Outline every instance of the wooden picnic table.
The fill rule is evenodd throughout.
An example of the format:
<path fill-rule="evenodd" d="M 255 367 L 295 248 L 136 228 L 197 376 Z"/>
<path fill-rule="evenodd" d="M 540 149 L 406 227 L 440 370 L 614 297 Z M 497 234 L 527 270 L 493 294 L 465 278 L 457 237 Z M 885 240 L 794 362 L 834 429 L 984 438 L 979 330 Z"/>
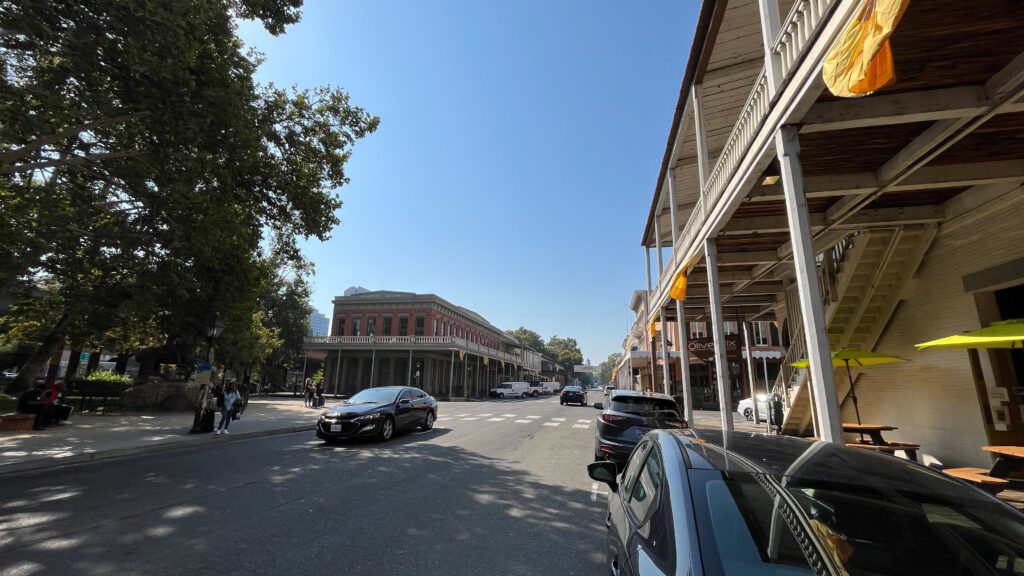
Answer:
<path fill-rule="evenodd" d="M 991 452 L 998 454 L 1001 456 L 1006 456 L 1014 458 L 1024 459 L 1024 447 L 1016 446 L 983 446 L 982 449 Z"/>
<path fill-rule="evenodd" d="M 882 446 L 886 445 L 887 443 L 882 436 L 882 431 L 890 431 L 898 429 L 894 426 L 873 424 L 842 423 L 842 427 L 843 431 L 849 433 L 856 433 L 860 434 L 861 442 L 865 442 L 864 438 L 864 434 L 868 434 L 871 439 L 871 443 Z"/>
<path fill-rule="evenodd" d="M 988 451 L 997 455 L 997 458 L 990 471 L 988 476 L 1016 481 L 1017 482 L 1024 481 L 1024 447 L 1016 446 L 983 446 L 982 449 Z"/>
<path fill-rule="evenodd" d="M 911 443 L 901 442 L 892 442 L 881 444 L 863 443 L 856 442 L 852 443 L 847 443 L 846 446 L 882 452 L 895 455 L 895 451 L 904 451 L 908 459 L 917 463 L 917 452 L 920 448 L 920 445 Z"/>

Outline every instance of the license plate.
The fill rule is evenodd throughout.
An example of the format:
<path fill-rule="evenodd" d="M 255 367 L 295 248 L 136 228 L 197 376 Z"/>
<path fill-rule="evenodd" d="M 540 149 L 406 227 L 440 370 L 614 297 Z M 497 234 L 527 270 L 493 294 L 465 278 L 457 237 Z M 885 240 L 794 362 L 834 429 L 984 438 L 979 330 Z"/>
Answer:
<path fill-rule="evenodd" d="M 343 427 L 339 424 L 332 424 L 331 427 L 330 431 L 333 432 L 341 432 L 342 428 Z"/>
<path fill-rule="evenodd" d="M 638 438 L 642 437 L 652 430 L 651 428 L 638 428 L 637 431 L 637 436 Z"/>

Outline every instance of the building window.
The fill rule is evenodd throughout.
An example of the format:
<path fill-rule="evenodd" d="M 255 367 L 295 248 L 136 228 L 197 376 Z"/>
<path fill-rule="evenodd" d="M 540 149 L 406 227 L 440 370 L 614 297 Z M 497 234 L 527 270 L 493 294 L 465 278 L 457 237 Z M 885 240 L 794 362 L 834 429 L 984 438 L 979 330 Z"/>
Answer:
<path fill-rule="evenodd" d="M 760 346 L 770 346 L 770 334 L 769 323 L 765 322 L 753 322 L 753 328 L 755 345 Z"/>
<path fill-rule="evenodd" d="M 335 336 L 345 336 L 345 316 L 340 316 L 335 319 Z"/>
<path fill-rule="evenodd" d="M 694 322 L 690 324 L 690 338 L 694 339 L 699 338 L 705 338 L 707 333 L 706 332 L 706 323 L 700 322 Z"/>
<path fill-rule="evenodd" d="M 415 336 L 424 336 L 425 328 L 425 316 L 421 314 L 415 315 Z"/>
<path fill-rule="evenodd" d="M 367 335 L 372 336 L 376 335 L 376 325 L 377 315 L 367 316 Z"/>
<path fill-rule="evenodd" d="M 435 317 L 433 323 L 433 328 L 432 335 L 435 336 L 439 335 L 438 332 L 439 322 L 438 318 Z"/>
<path fill-rule="evenodd" d="M 408 324 L 409 320 L 408 315 L 399 315 L 399 336 L 408 336 Z"/>
<path fill-rule="evenodd" d="M 361 316 L 352 316 L 352 336 L 360 336 L 361 324 Z"/>
<path fill-rule="evenodd" d="M 392 316 L 386 314 L 383 318 L 383 336 L 392 336 Z"/>

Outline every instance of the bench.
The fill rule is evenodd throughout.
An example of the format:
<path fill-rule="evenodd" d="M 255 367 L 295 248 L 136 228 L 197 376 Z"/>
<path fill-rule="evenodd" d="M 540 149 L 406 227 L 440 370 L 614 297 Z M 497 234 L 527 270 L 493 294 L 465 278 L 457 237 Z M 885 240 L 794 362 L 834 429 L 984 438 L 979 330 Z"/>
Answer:
<path fill-rule="evenodd" d="M 24 431 L 33 429 L 35 421 L 35 414 L 29 414 L 9 413 L 0 415 L 0 431 Z"/>
<path fill-rule="evenodd" d="M 1000 490 L 1010 483 L 1008 480 L 993 477 L 988 475 L 988 470 L 982 468 L 968 467 L 950 468 L 941 471 L 945 474 L 976 484 L 981 488 L 987 491 Z"/>

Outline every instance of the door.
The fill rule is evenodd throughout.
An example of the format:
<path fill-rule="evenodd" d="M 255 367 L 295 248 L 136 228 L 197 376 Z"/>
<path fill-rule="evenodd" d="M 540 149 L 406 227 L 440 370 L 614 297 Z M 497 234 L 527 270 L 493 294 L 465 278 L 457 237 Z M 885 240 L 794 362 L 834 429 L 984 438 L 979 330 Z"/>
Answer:
<path fill-rule="evenodd" d="M 628 511 L 629 499 L 636 483 L 640 471 L 643 467 L 651 447 L 651 441 L 645 440 L 640 443 L 633 453 L 620 477 L 620 485 L 617 493 L 613 494 L 610 500 L 608 517 L 606 521 L 609 528 L 609 565 L 610 573 L 615 576 L 633 574 L 629 564 L 629 558 L 631 554 L 631 538 L 634 531 Z"/>
<path fill-rule="evenodd" d="M 416 413 L 414 409 L 414 404 L 412 401 L 413 394 L 411 389 L 406 388 L 401 391 L 399 395 L 395 413 L 396 427 L 400 429 L 406 429 L 413 425 Z"/>

